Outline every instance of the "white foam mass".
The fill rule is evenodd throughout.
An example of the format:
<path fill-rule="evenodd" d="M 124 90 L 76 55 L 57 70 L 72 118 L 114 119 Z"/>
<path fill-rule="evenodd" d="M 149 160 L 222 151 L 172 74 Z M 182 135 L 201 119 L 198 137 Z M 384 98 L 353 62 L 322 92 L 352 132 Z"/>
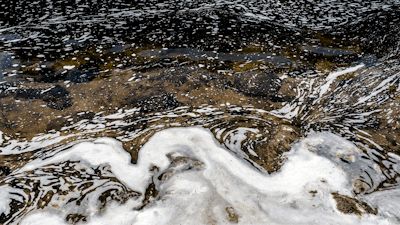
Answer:
<path fill-rule="evenodd" d="M 79 161 L 91 166 L 108 164 L 117 178 L 128 187 L 143 194 L 139 199 L 131 199 L 123 204 L 112 202 L 101 214 L 94 210 L 88 217 L 86 224 L 228 224 L 233 223 L 244 224 L 394 224 L 394 219 L 383 211 L 377 215 L 365 214 L 361 216 L 345 214 L 338 211 L 331 193 L 338 193 L 343 195 L 352 196 L 352 181 L 355 175 L 344 170 L 337 161 L 338 158 L 345 154 L 351 164 L 359 159 L 360 151 L 352 144 L 344 139 L 329 133 L 316 133 L 294 145 L 285 156 L 287 160 L 278 172 L 270 175 L 258 171 L 247 162 L 221 146 L 209 131 L 202 128 L 171 128 L 157 133 L 143 146 L 139 153 L 138 163 L 134 165 L 130 163 L 130 155 L 124 151 L 120 142 L 109 138 L 101 138 L 93 142 L 81 143 L 48 159 L 36 159 L 25 166 L 19 172 L 32 170 L 50 164 L 68 160 Z M 67 224 L 65 217 L 68 213 L 66 209 L 44 208 L 46 209 L 32 211 L 22 220 L 21 225 L 36 224 L 40 219 L 40 224 Z M 149 204 L 138 210 L 143 200 L 145 190 L 153 180 L 159 195 L 150 199 Z M 327 145 L 329 149 L 322 149 Z M 392 200 L 392 205 L 397 203 Z"/>

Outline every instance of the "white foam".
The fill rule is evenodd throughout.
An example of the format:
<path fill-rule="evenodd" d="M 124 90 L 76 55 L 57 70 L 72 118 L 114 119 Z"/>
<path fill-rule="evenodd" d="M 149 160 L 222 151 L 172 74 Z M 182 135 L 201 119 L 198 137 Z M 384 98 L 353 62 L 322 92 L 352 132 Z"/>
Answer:
<path fill-rule="evenodd" d="M 51 225 L 65 224 L 65 218 L 59 217 L 61 216 L 57 213 L 51 212 L 44 212 L 40 213 L 34 213 L 30 215 L 28 219 L 22 222 L 22 224 L 36 225 L 42 225 L 53 224 Z"/>
<path fill-rule="evenodd" d="M 12 199 L 22 202 L 23 201 L 21 196 L 16 194 L 24 194 L 23 191 L 19 190 L 20 189 L 15 189 L 7 185 L 2 185 L 4 186 L 0 186 L 0 215 L 4 214 L 7 215 L 10 213 L 11 207 L 10 209 L 10 204 L 12 201 Z"/>
<path fill-rule="evenodd" d="M 64 69 L 69 70 L 73 70 L 71 69 L 75 68 L 75 65 L 68 66 L 67 64 L 67 66 L 63 66 Z"/>
<path fill-rule="evenodd" d="M 214 138 L 211 132 L 201 128 L 172 128 L 157 133 L 140 149 L 138 163 L 134 165 L 130 164 L 130 155 L 123 150 L 120 142 L 109 138 L 100 138 L 94 142 L 82 143 L 53 157 L 43 160 L 37 159 L 24 166 L 21 171 L 28 171 L 48 164 L 70 160 L 78 160 L 91 166 L 109 164 L 116 177 L 130 189 L 143 193 L 153 179 L 159 194 L 156 199 L 150 199 L 150 203 L 140 210 L 134 210 L 144 198 L 133 199 L 122 205 L 113 202 L 102 214 L 92 212 L 86 224 L 170 224 L 229 224 L 229 214 L 234 221 L 235 214 L 239 224 L 391 224 L 390 214 L 356 216 L 343 214 L 338 211 L 331 192 L 351 196 L 353 175 L 344 170 L 338 160 L 342 155 L 353 156 L 350 164 L 359 161 L 360 151 L 348 141 L 328 133 L 314 134 L 296 144 L 286 156 L 287 160 L 281 170 L 271 175 L 261 173 L 248 163 L 222 147 Z M 32 224 L 40 218 L 43 224 L 67 224 L 59 219 L 69 213 L 60 210 L 56 213 L 50 213 L 49 209 L 32 211 L 20 224 Z M 164 181 L 157 178 L 169 173 L 169 178 Z M 150 171 L 154 166 L 159 169 Z"/>
<path fill-rule="evenodd" d="M 379 87 L 374 88 L 370 94 L 366 96 L 361 97 L 358 101 L 354 106 L 358 105 L 365 102 L 375 96 L 387 89 L 398 79 L 394 79 L 399 77 L 400 73 L 397 73 L 384 80 L 377 86 Z M 387 84 L 391 82 L 392 82 L 391 85 L 389 85 Z"/>
<path fill-rule="evenodd" d="M 320 97 L 327 92 L 330 86 L 336 78 L 342 75 L 349 73 L 354 72 L 363 67 L 364 67 L 364 64 L 361 64 L 356 66 L 348 68 L 347 68 L 343 70 L 331 73 L 330 73 L 326 79 L 326 83 L 322 86 L 321 86 L 319 94 Z"/>

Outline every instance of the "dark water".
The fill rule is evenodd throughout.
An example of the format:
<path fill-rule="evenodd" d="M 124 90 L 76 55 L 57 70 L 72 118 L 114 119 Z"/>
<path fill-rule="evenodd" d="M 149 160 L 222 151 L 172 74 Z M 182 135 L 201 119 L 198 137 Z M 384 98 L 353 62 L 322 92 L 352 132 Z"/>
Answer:
<path fill-rule="evenodd" d="M 354 187 L 352 200 L 362 201 L 362 196 L 398 188 L 397 158 L 400 153 L 399 79 L 400 75 L 400 18 L 399 1 L 233 1 L 67 1 L 4 1 L 0 2 L 0 185 L 21 190 L 20 197 L 11 198 L 8 212 L 1 208 L 0 223 L 17 224 L 28 213 L 43 208 L 64 191 L 57 183 L 53 190 L 45 188 L 45 181 L 38 179 L 40 173 L 46 173 L 50 180 L 65 177 L 75 177 L 88 186 L 122 202 L 141 194 L 148 200 L 150 193 L 138 193 L 128 188 L 102 167 L 82 175 L 77 162 L 69 161 L 57 164 L 52 168 L 34 170 L 26 174 L 17 171 L 32 160 L 49 157 L 84 140 L 94 140 L 100 137 L 112 137 L 122 142 L 124 148 L 132 157 L 132 163 L 136 163 L 141 147 L 158 131 L 173 127 L 189 127 L 198 125 L 207 128 L 222 145 L 264 173 L 276 173 L 286 161 L 282 154 L 290 150 L 292 145 L 313 132 L 327 131 L 342 137 L 356 145 L 363 153 L 363 157 L 377 164 L 383 174 L 379 179 L 365 174 L 359 178 L 363 188 Z M 88 177 L 108 182 L 111 188 L 97 189 L 88 181 Z M 83 224 L 86 215 L 70 213 L 66 221 Z M 83 190 L 80 198 L 87 196 Z M 36 193 L 28 198 L 28 193 Z"/>

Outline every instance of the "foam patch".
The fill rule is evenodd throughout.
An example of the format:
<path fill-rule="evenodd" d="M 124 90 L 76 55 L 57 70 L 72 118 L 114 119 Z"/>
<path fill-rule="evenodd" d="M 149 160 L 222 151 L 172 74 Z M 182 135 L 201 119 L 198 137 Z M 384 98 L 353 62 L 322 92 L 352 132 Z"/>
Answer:
<path fill-rule="evenodd" d="M 397 220 L 393 209 L 399 206 L 398 191 L 379 192 L 381 201 L 371 201 L 372 207 L 378 208 L 379 212 L 375 215 L 356 207 L 360 214 L 346 214 L 338 210 L 337 203 L 332 194 L 354 198 L 353 194 L 358 180 L 367 171 L 375 182 L 380 179 L 380 171 L 361 158 L 362 152 L 351 143 L 342 138 L 329 133 L 313 133 L 305 139 L 293 145 L 292 149 L 285 155 L 286 161 L 279 171 L 271 175 L 260 172 L 247 162 L 221 146 L 209 131 L 202 128 L 171 128 L 157 133 L 143 146 L 139 153 L 138 163 L 134 165 L 130 163 L 130 155 L 124 151 L 120 142 L 109 138 L 100 138 L 93 142 L 80 143 L 72 148 L 45 159 L 36 159 L 21 169 L 19 173 L 34 170 L 48 165 L 68 161 L 77 161 L 89 167 L 108 165 L 112 173 L 128 188 L 143 194 L 139 197 L 130 199 L 124 203 L 112 202 L 103 210 L 99 210 L 95 203 L 88 203 L 85 218 L 85 224 L 258 224 L 395 224 Z M 59 209 L 48 207 L 30 212 L 20 223 L 24 225 L 35 224 L 40 220 L 40 224 L 68 224 L 65 218 L 71 214 L 68 207 L 62 205 Z M 152 184 L 157 191 L 157 195 L 151 195 L 144 204 L 145 193 Z M 388 200 L 392 204 L 382 208 Z M 362 180 L 368 184 L 372 180 Z"/>

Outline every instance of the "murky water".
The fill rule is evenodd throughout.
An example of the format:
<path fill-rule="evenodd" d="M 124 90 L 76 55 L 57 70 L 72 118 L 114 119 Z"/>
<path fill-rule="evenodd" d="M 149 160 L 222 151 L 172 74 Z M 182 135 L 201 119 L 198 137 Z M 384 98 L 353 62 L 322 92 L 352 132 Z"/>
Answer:
<path fill-rule="evenodd" d="M 63 1 L 2 1 L 0 5 L 0 223 L 5 224 L 109 224 L 332 224 L 400 224 L 398 179 L 400 171 L 400 97 L 400 2 L 395 0 L 375 1 L 157 1 Z"/>

